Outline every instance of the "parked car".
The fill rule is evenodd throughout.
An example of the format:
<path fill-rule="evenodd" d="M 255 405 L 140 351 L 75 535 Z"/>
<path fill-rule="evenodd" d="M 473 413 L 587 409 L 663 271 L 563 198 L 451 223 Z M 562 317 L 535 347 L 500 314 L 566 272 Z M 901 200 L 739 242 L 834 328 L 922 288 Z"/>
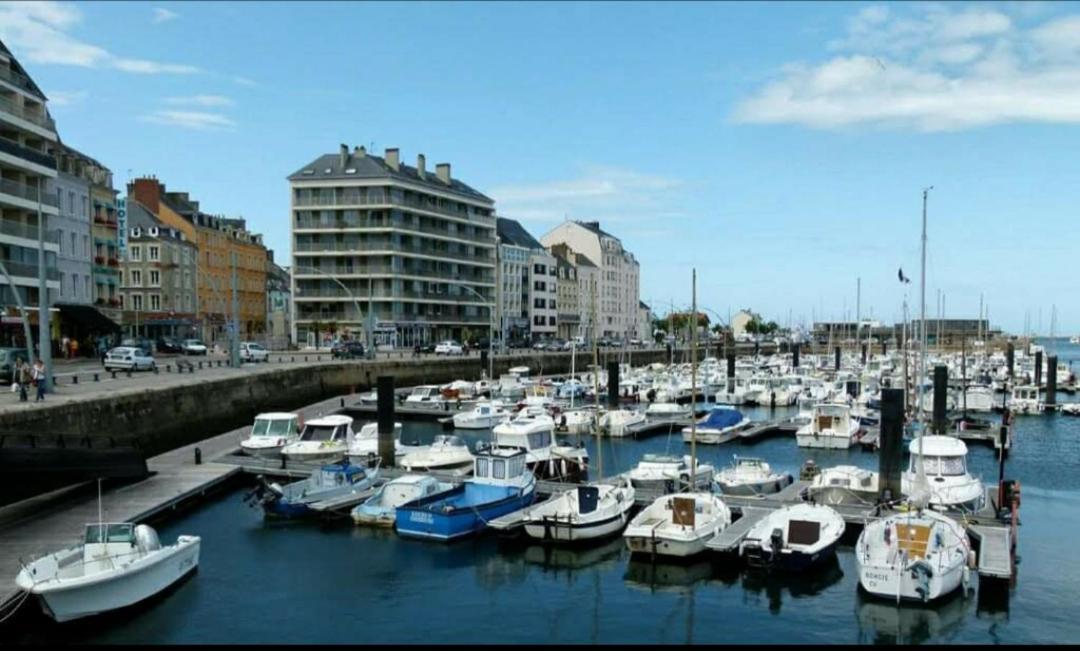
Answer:
<path fill-rule="evenodd" d="M 256 363 L 269 361 L 269 352 L 260 344 L 253 342 L 241 342 L 240 345 L 239 355 L 241 360 Z"/>
<path fill-rule="evenodd" d="M 508 348 L 512 349 L 516 349 L 529 348 L 530 344 L 527 340 L 523 339 L 508 339 Z"/>
<path fill-rule="evenodd" d="M 183 351 L 183 345 L 178 341 L 171 338 L 162 338 L 157 341 L 156 345 L 157 351 L 162 353 L 181 354 Z"/>
<path fill-rule="evenodd" d="M 549 342 L 545 340 L 538 340 L 532 345 L 532 349 L 540 351 L 547 350 L 549 345 Z"/>
<path fill-rule="evenodd" d="M 183 342 L 182 347 L 183 353 L 186 355 L 207 355 L 208 350 L 206 345 L 198 339 L 188 339 Z"/>
<path fill-rule="evenodd" d="M 336 343 L 331 349 L 332 358 L 338 359 L 361 358 L 365 356 L 365 350 L 363 344 L 357 341 L 345 341 Z"/>
<path fill-rule="evenodd" d="M 464 350 L 461 345 L 453 341 L 448 340 L 439 343 L 436 347 L 434 351 L 436 355 L 460 355 L 464 354 Z"/>
<path fill-rule="evenodd" d="M 154 345 L 152 341 L 143 337 L 137 337 L 135 338 L 125 338 L 120 342 L 120 346 L 125 347 L 133 347 L 138 348 L 148 355 L 152 356 L 154 349 Z"/>
<path fill-rule="evenodd" d="M 26 348 L 0 348 L 0 381 L 7 383 L 11 382 L 14 371 L 15 363 L 18 358 L 26 359 L 27 353 Z"/>
<path fill-rule="evenodd" d="M 156 366 L 154 358 L 139 347 L 121 346 L 112 349 L 107 352 L 104 366 L 106 371 L 119 370 L 153 370 Z"/>
<path fill-rule="evenodd" d="M 642 340 L 637 338 L 634 338 L 629 341 L 630 346 L 639 347 L 643 346 L 643 342 Z"/>
<path fill-rule="evenodd" d="M 436 343 L 428 343 L 414 347 L 421 353 L 434 353 L 436 348 Z"/>

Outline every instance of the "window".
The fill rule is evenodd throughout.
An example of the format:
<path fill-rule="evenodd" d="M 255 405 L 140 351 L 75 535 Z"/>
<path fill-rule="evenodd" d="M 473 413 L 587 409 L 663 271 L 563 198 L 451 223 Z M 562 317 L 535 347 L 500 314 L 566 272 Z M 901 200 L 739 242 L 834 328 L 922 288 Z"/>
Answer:
<path fill-rule="evenodd" d="M 83 256 L 89 257 L 89 250 L 90 252 L 89 243 L 89 235 L 83 235 Z"/>
<path fill-rule="evenodd" d="M 160 272 L 157 270 L 149 270 L 149 281 L 148 285 L 154 287 L 158 287 L 161 285 L 160 280 Z"/>
<path fill-rule="evenodd" d="M 476 459 L 476 466 L 474 475 L 478 477 L 489 477 L 489 459 L 481 457 Z"/>
<path fill-rule="evenodd" d="M 137 310 L 143 309 L 143 303 L 141 294 L 132 294 L 131 297 L 132 309 Z"/>
<path fill-rule="evenodd" d="M 130 261 L 142 261 L 141 250 L 141 245 L 132 245 L 130 248 Z"/>
<path fill-rule="evenodd" d="M 59 294 L 62 298 L 64 296 L 65 274 L 61 271 L 59 275 L 60 283 L 60 289 Z"/>
<path fill-rule="evenodd" d="M 89 299 L 91 291 L 90 276 L 88 275 L 84 277 L 85 283 L 85 295 L 87 299 Z"/>
<path fill-rule="evenodd" d="M 496 479 L 504 479 L 506 476 L 506 461 L 501 459 L 494 459 L 493 462 L 493 471 L 492 476 Z"/>
<path fill-rule="evenodd" d="M 150 310 L 155 311 L 159 311 L 161 308 L 161 298 L 159 294 L 152 294 L 149 296 Z"/>
<path fill-rule="evenodd" d="M 551 326 L 555 326 L 556 324 L 556 317 L 554 316 L 549 316 L 548 319 L 548 325 Z"/>
<path fill-rule="evenodd" d="M 77 248 L 77 234 L 73 232 L 70 235 L 70 249 L 68 252 L 69 255 L 75 256 Z M 63 236 L 61 231 L 60 241 L 61 253 L 63 253 Z"/>
<path fill-rule="evenodd" d="M 141 271 L 136 269 L 130 270 L 130 286 L 141 287 L 142 285 Z"/>
<path fill-rule="evenodd" d="M 148 257 L 149 261 L 158 261 L 160 258 L 159 251 L 159 247 L 154 245 L 148 246 Z"/>

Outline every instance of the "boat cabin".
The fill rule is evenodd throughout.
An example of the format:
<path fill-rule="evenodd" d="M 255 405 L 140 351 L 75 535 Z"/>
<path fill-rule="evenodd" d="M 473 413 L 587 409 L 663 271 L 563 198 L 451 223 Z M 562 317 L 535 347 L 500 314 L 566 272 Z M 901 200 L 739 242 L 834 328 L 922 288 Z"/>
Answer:
<path fill-rule="evenodd" d="M 963 476 L 967 474 L 966 462 L 967 448 L 965 443 L 960 439 L 950 436 L 937 436 L 930 435 L 921 437 L 923 451 L 921 457 L 925 474 L 929 477 L 948 477 Z M 920 439 L 916 438 L 910 444 L 909 448 L 910 454 L 909 473 L 916 474 L 918 466 Z"/>
<path fill-rule="evenodd" d="M 94 523 L 86 525 L 83 550 L 83 571 L 85 575 L 112 568 L 115 561 L 133 560 L 136 551 L 137 543 L 135 532 L 135 523 Z"/>
<path fill-rule="evenodd" d="M 355 484 L 364 481 L 367 477 L 367 473 L 364 468 L 350 464 L 345 463 L 341 464 L 333 464 L 322 466 L 318 472 L 310 475 L 307 493 L 336 487 Z"/>
<path fill-rule="evenodd" d="M 352 428 L 353 418 L 346 416 L 334 415 L 311 420 L 306 423 L 300 437 L 300 441 L 349 441 L 352 437 Z"/>
<path fill-rule="evenodd" d="M 256 416 L 251 432 L 251 437 L 286 438 L 295 438 L 300 431 L 298 414 L 290 413 L 264 413 Z"/>
<path fill-rule="evenodd" d="M 488 484 L 517 483 L 522 476 L 533 474 L 527 469 L 526 455 L 523 451 L 517 450 L 496 449 L 489 452 L 478 454 L 474 460 L 474 468 L 473 479 Z"/>
<path fill-rule="evenodd" d="M 831 404 L 819 404 L 814 407 L 814 420 L 818 431 L 843 428 L 850 417 L 850 407 L 842 404 Z"/>
<path fill-rule="evenodd" d="M 1037 402 L 1039 399 L 1039 391 L 1038 387 L 1032 386 L 1018 386 L 1013 388 L 1012 393 L 1012 399 L 1016 401 L 1028 401 Z"/>
<path fill-rule="evenodd" d="M 422 385 L 413 388 L 412 392 L 406 397 L 405 403 L 415 403 L 420 402 L 422 403 L 436 401 L 442 397 L 441 388 L 436 385 Z"/>
<path fill-rule="evenodd" d="M 438 492 L 441 486 L 439 481 L 432 477 L 421 475 L 406 475 L 384 485 L 381 502 L 383 506 L 391 506 L 395 507 L 403 505 L 414 500 L 433 495 Z"/>

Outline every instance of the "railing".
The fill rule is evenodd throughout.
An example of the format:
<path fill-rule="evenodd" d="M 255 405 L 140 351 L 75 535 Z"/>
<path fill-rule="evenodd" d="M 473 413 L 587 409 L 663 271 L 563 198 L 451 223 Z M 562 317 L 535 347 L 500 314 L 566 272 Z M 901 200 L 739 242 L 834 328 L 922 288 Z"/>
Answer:
<path fill-rule="evenodd" d="M 392 291 L 379 290 L 369 294 L 366 290 L 356 289 L 352 290 L 352 296 L 340 289 L 319 289 L 301 288 L 293 295 L 293 300 L 300 301 L 307 299 L 333 298 L 333 299 L 365 301 L 369 299 L 384 301 L 407 299 L 416 299 L 459 304 L 490 305 L 493 301 L 485 302 L 472 295 L 449 295 L 444 293 L 418 292 L 404 290 Z"/>
<path fill-rule="evenodd" d="M 433 247 L 413 246 L 398 244 L 385 240 L 374 241 L 368 240 L 363 243 L 364 249 L 359 249 L 359 243 L 355 244 L 348 242 L 297 242 L 294 251 L 304 253 L 331 252 L 341 251 L 367 255 L 384 255 L 388 252 L 447 258 L 474 264 L 493 264 L 495 259 L 491 256 L 479 256 L 475 254 L 457 253 Z"/>
<path fill-rule="evenodd" d="M 55 132 L 55 121 L 46 115 L 39 115 L 29 111 L 26 107 L 20 107 L 8 98 L 0 96 L 0 110 L 48 129 Z"/>
<path fill-rule="evenodd" d="M 390 230 L 413 234 L 438 236 L 457 239 L 483 246 L 495 246 L 494 240 L 484 239 L 476 235 L 457 232 L 453 232 L 448 228 L 440 228 L 429 226 L 406 224 L 383 220 L 359 220 L 345 219 L 339 220 L 301 219 L 296 222 L 296 230 L 331 229 L 336 230 L 355 229 Z"/>
<path fill-rule="evenodd" d="M 13 277 L 30 278 L 38 278 L 39 268 L 37 264 L 33 264 L 5 261 L 4 264 L 8 271 Z M 59 271 L 53 267 L 52 269 L 46 268 L 46 278 L 49 280 L 59 280 Z"/>
<path fill-rule="evenodd" d="M 58 207 L 58 203 L 57 198 L 54 193 L 40 192 L 38 188 L 7 179 L 0 179 L 0 192 L 15 196 L 34 202 L 38 201 L 39 193 L 41 196 L 41 203 L 53 207 Z"/>
<path fill-rule="evenodd" d="M 33 240 L 38 240 L 38 226 L 23 224 L 16 222 L 0 220 L 0 233 L 12 236 Z M 57 244 L 59 240 L 59 232 L 56 230 L 46 230 L 43 235 L 43 239 L 46 243 Z"/>
<path fill-rule="evenodd" d="M 487 316 L 428 315 L 382 315 L 376 314 L 375 319 L 379 321 L 395 321 L 402 324 L 455 323 L 490 325 L 491 319 Z M 317 322 L 324 324 L 333 321 L 341 325 L 347 323 L 361 323 L 367 320 L 350 316 L 345 316 L 345 312 L 306 314 L 298 311 L 295 323 L 305 323 L 309 324 Z"/>
<path fill-rule="evenodd" d="M 39 151 L 27 147 L 5 137 L 0 137 L 0 150 L 11 155 L 28 160 L 42 166 L 52 169 L 56 169 L 56 162 L 55 158 Z"/>
<path fill-rule="evenodd" d="M 453 208 L 415 199 L 400 198 L 385 194 L 372 196 L 364 196 L 346 193 L 334 194 L 321 193 L 308 195 L 294 196 L 293 206 L 298 208 L 311 207 L 339 206 L 343 207 L 358 206 L 384 206 L 391 205 L 417 209 L 446 216 L 473 221 L 487 225 L 494 224 L 494 216 L 484 216 L 471 212 L 467 209 Z"/>
<path fill-rule="evenodd" d="M 33 85 L 29 78 L 9 68 L 0 66 L 0 77 L 9 82 L 27 91 L 36 92 Z"/>
<path fill-rule="evenodd" d="M 470 274 L 464 274 L 460 272 L 415 269 L 406 267 L 395 267 L 387 265 L 370 265 L 358 267 L 317 267 L 318 273 L 307 271 L 297 271 L 293 274 L 297 278 L 318 278 L 324 274 L 337 275 L 378 275 L 411 276 L 441 280 L 482 284 L 494 284 L 494 277 Z"/>

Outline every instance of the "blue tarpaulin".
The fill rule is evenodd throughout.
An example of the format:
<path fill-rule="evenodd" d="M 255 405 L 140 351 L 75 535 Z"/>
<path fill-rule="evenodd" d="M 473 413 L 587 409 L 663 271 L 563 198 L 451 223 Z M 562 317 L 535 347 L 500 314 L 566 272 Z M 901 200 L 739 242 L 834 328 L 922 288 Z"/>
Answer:
<path fill-rule="evenodd" d="M 708 415 L 705 420 L 701 425 L 704 427 L 720 429 L 733 426 L 739 423 L 743 419 L 743 415 L 738 410 L 732 409 L 713 409 Z"/>

